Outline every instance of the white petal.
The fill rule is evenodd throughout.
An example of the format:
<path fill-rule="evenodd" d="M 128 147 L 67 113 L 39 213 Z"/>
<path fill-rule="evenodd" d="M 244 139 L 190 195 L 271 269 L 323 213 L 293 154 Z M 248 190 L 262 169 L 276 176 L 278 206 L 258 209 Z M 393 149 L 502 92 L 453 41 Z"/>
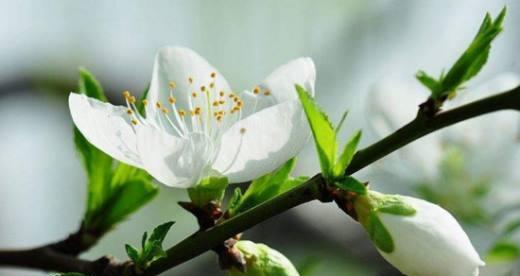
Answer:
<path fill-rule="evenodd" d="M 214 91 L 223 91 L 230 92 L 230 88 L 224 77 L 210 64 L 206 60 L 190 49 L 181 47 L 165 47 L 160 49 L 155 58 L 152 78 L 147 98 L 149 103 L 146 109 L 148 119 L 162 115 L 155 106 L 155 103 L 159 101 L 164 105 L 168 105 L 168 97 L 170 93 L 169 83 L 172 81 L 176 83 L 176 87 L 173 92 L 173 94 L 177 101 L 177 108 L 181 109 L 189 110 L 189 100 L 193 91 L 200 92 L 201 85 L 209 89 L 210 83 L 214 82 Z M 204 95 L 200 95 L 194 99 L 193 106 L 200 106 L 204 107 L 206 103 Z M 212 73 L 216 74 L 215 79 L 211 78 Z M 189 77 L 193 80 L 192 84 L 188 82 Z"/>
<path fill-rule="evenodd" d="M 160 182 L 168 186 L 174 187 L 185 188 L 196 185 L 203 176 L 208 172 L 212 149 L 211 143 L 204 135 L 195 133 L 191 134 L 188 138 L 181 138 L 171 135 L 160 129 L 150 126 L 141 126 L 137 128 L 138 148 L 144 168 L 155 178 Z"/>
<path fill-rule="evenodd" d="M 265 109 L 235 123 L 223 134 L 218 155 L 213 168 L 228 177 L 231 184 L 250 180 L 272 171 L 297 154 L 302 149 L 310 134 L 309 127 L 299 101 L 289 101 Z"/>
<path fill-rule="evenodd" d="M 314 95 L 314 88 L 316 76 L 315 66 L 311 58 L 303 57 L 291 61 L 277 68 L 263 81 L 259 85 L 260 89 L 260 93 L 257 95 L 249 91 L 244 91 L 240 96 L 244 102 L 243 115 L 247 116 L 263 109 L 286 101 L 297 100 L 298 98 L 295 88 L 296 83 L 302 86 L 312 95 Z M 264 91 L 269 91 L 270 95 L 268 96 L 264 95 Z"/>
<path fill-rule="evenodd" d="M 412 216 L 403 216 L 381 213 L 379 216 L 382 222 L 391 234 L 395 247 L 394 251 L 390 253 L 380 252 L 386 260 L 395 266 L 403 273 L 410 276 L 437 275 L 449 276 L 478 275 L 479 266 L 485 265 L 475 250 L 466 234 L 456 220 L 445 210 L 439 206 L 420 199 L 409 197 L 403 197 L 405 201 L 416 209 L 417 213 Z"/>
<path fill-rule="evenodd" d="M 69 94 L 69 107 L 73 121 L 76 126 L 89 142 L 110 156 L 120 161 L 136 167 L 141 167 L 141 163 L 137 153 L 136 140 L 136 136 L 126 113 L 126 108 L 118 106 L 114 106 L 86 96 L 74 93 Z"/>

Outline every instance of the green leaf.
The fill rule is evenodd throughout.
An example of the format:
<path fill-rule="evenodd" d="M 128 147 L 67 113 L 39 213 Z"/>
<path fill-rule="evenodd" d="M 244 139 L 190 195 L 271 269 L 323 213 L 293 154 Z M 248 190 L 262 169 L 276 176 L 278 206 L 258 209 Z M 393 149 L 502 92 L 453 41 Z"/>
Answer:
<path fill-rule="evenodd" d="M 171 222 L 167 222 L 156 227 L 152 232 L 148 240 L 149 242 L 153 242 L 158 241 L 162 246 L 162 243 L 168 232 L 172 226 L 175 222 L 173 221 L 169 221 Z"/>
<path fill-rule="evenodd" d="M 285 192 L 299 185 L 308 179 L 307 177 L 290 178 L 290 175 L 296 163 L 296 159 L 291 159 L 275 171 L 254 180 L 242 196 L 235 196 L 239 201 L 229 205 L 228 213 L 232 216 L 245 211 L 259 204 Z M 234 193 L 238 193 L 236 189 Z"/>
<path fill-rule="evenodd" d="M 444 97 L 453 98 L 456 94 L 456 90 L 460 88 L 463 84 L 478 74 L 487 61 L 491 47 L 491 44 L 498 35 L 503 29 L 502 25 L 507 11 L 505 6 L 494 21 L 488 13 L 486 15 L 475 37 L 468 47 L 457 60 L 446 74 L 442 74 L 437 81 L 423 71 L 419 71 L 416 76 L 419 81 L 431 90 L 433 99 L 442 101 Z"/>
<path fill-rule="evenodd" d="M 94 76 L 94 75 L 85 68 L 81 67 L 79 70 L 80 75 L 79 82 L 78 87 L 79 85 L 79 93 L 99 100 L 105 102 L 107 101 L 104 91 L 101 85 L 98 80 Z"/>
<path fill-rule="evenodd" d="M 238 187 L 234 189 L 233 195 L 228 202 L 228 210 L 235 210 L 239 205 L 242 200 L 243 195 L 241 189 Z"/>
<path fill-rule="evenodd" d="M 515 232 L 519 229 L 520 229 L 520 220 L 516 220 L 512 222 L 511 222 L 506 225 L 504 230 L 502 233 L 502 235 L 507 236 L 512 234 Z"/>
<path fill-rule="evenodd" d="M 105 206 L 99 210 L 105 213 L 99 215 L 101 218 L 100 228 L 108 230 L 109 228 L 123 220 L 129 215 L 150 201 L 158 192 L 158 188 L 150 180 L 136 179 L 127 182 L 121 185 L 113 191 L 110 198 L 105 202 Z"/>
<path fill-rule="evenodd" d="M 336 125 L 335 131 L 336 135 L 338 134 L 346 119 L 348 115 L 349 111 L 347 109 L 342 115 L 342 116 L 339 121 L 337 127 Z"/>
<path fill-rule="evenodd" d="M 134 263 L 138 263 L 139 261 L 139 255 L 140 255 L 138 250 L 132 246 L 128 244 L 125 244 L 125 249 L 128 256 Z"/>
<path fill-rule="evenodd" d="M 353 177 L 349 176 L 345 176 L 341 178 L 340 178 L 335 181 L 334 180 L 334 185 L 343 190 L 347 191 L 354 192 L 360 195 L 364 195 L 367 193 L 367 189 L 365 185 L 364 184 Z"/>
<path fill-rule="evenodd" d="M 146 244 L 148 233 L 146 230 L 143 234 L 141 241 L 141 248 L 144 249 Z"/>
<path fill-rule="evenodd" d="M 198 184 L 193 187 L 188 189 L 188 193 L 191 200 L 196 206 L 202 207 L 206 205 L 212 201 L 221 201 L 224 195 L 225 190 L 228 185 L 228 181 L 227 177 L 216 176 L 212 176 L 204 179 Z"/>
<path fill-rule="evenodd" d="M 441 89 L 441 84 L 436 80 L 425 72 L 421 70 L 422 71 L 417 72 L 416 77 L 421 83 L 431 90 L 433 94 L 438 94 Z"/>
<path fill-rule="evenodd" d="M 109 156 L 89 143 L 77 128 L 74 128 L 74 140 L 76 148 L 80 154 L 84 166 L 87 172 L 88 180 L 88 195 L 86 212 L 85 217 L 87 224 L 91 218 L 92 213 L 101 206 L 108 197 L 110 192 L 110 188 L 108 182 L 110 178 L 113 159 Z M 92 74 L 84 68 L 80 68 L 80 73 L 78 87 L 79 93 L 95 98 L 102 101 L 106 101 L 106 97 L 100 84 Z"/>
<path fill-rule="evenodd" d="M 486 257 L 486 262 L 507 262 L 516 261 L 520 256 L 520 248 L 515 244 L 511 242 L 507 241 L 499 241 L 491 248 Z"/>
<path fill-rule="evenodd" d="M 326 114 L 320 109 L 314 100 L 303 87 L 296 85 L 296 89 L 310 125 L 313 135 L 319 158 L 322 173 L 325 178 L 329 178 L 333 175 L 332 171 L 335 163 L 335 155 L 337 150 L 336 133 Z"/>
<path fill-rule="evenodd" d="M 378 248 L 384 252 L 389 253 L 393 252 L 394 248 L 394 243 L 392 238 L 390 234 L 386 228 L 382 223 L 376 213 L 377 212 L 369 212 L 368 219 L 365 227 L 371 239 L 375 244 Z"/>
<path fill-rule="evenodd" d="M 345 171 L 352 160 L 360 140 L 362 134 L 360 130 L 358 130 L 349 140 L 345 146 L 334 167 L 334 173 L 333 175 L 335 178 L 343 176 L 345 173 Z"/>

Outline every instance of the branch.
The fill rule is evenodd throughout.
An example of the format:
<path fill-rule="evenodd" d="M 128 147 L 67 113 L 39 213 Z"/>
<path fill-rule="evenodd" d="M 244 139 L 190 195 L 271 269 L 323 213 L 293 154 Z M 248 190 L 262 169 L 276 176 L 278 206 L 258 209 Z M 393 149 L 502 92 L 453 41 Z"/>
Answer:
<path fill-rule="evenodd" d="M 325 188 L 325 182 L 321 174 L 317 174 L 307 182 L 279 196 L 262 203 L 255 207 L 203 232 L 197 232 L 166 251 L 167 256 L 155 262 L 145 271 L 145 275 L 155 275 L 195 257 L 209 250 L 225 240 L 248 229 L 265 220 L 301 204 L 317 199 L 323 201 L 331 201 Z M 357 152 L 351 164 L 347 170 L 347 174 L 352 174 L 396 150 L 430 133 L 448 126 L 453 125 L 465 120 L 496 111 L 509 109 L 520 111 L 520 86 L 510 91 L 476 101 L 448 111 L 442 112 L 430 117 L 420 112 L 415 119 L 395 132 L 376 143 Z"/>

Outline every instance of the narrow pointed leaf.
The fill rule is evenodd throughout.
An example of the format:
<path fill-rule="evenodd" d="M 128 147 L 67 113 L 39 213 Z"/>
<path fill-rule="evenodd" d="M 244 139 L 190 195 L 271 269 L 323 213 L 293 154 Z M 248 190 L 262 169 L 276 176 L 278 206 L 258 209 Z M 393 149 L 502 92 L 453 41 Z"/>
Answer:
<path fill-rule="evenodd" d="M 332 176 L 332 172 L 335 160 L 335 154 L 337 150 L 336 133 L 331 123 L 326 115 L 318 106 L 314 100 L 303 87 L 296 85 L 296 89 L 310 125 L 319 157 L 322 174 L 327 178 Z"/>
<path fill-rule="evenodd" d="M 128 256 L 133 262 L 137 263 L 139 260 L 139 252 L 136 248 L 131 245 L 127 244 L 125 244 L 125 249 Z"/>
<path fill-rule="evenodd" d="M 353 177 L 349 176 L 345 176 L 343 177 L 338 179 L 334 181 L 334 185 L 343 190 L 352 192 L 356 193 L 360 195 L 364 195 L 367 193 L 367 189 L 364 183 L 361 182 Z"/>
<path fill-rule="evenodd" d="M 361 138 L 362 133 L 359 129 L 356 133 L 354 133 L 347 143 L 345 145 L 343 150 L 336 163 L 334 167 L 334 177 L 339 177 L 345 174 L 345 171 L 352 160 L 353 157 L 356 151 L 358 145 Z"/>

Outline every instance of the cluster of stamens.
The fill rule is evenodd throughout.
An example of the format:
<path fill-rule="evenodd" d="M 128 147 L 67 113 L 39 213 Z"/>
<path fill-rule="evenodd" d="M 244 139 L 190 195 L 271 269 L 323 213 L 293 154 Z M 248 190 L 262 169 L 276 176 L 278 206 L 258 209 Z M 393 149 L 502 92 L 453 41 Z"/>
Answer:
<path fill-rule="evenodd" d="M 234 114 L 238 114 L 237 120 L 241 119 L 241 111 L 244 105 L 243 101 L 238 95 L 233 92 L 226 93 L 226 91 L 216 91 L 215 86 L 217 75 L 215 71 L 210 74 L 211 81 L 207 86 L 203 85 L 198 89 L 193 89 L 194 79 L 190 76 L 187 80 L 188 86 L 191 92 L 188 99 L 188 112 L 181 108 L 177 109 L 177 99 L 172 95 L 177 86 L 175 82 L 172 81 L 168 83 L 170 94 L 167 100 L 169 107 L 158 101 L 154 105 L 163 115 L 163 119 L 159 119 L 159 122 L 163 128 L 167 124 L 171 126 L 175 132 L 181 136 L 186 136 L 189 132 L 198 131 L 203 132 L 211 136 L 216 131 L 211 129 L 213 124 L 218 127 L 226 116 L 230 116 Z M 141 116 L 136 106 L 136 97 L 132 95 L 129 91 L 124 91 L 123 96 L 126 102 L 128 108 L 127 113 L 130 117 L 131 123 L 135 125 L 140 123 L 145 124 L 149 123 Z M 255 96 L 261 95 L 270 96 L 270 91 L 266 89 L 262 90 L 258 85 L 252 90 Z M 196 101 L 200 103 L 199 96 L 204 97 L 205 107 L 195 106 Z M 188 125 L 185 118 L 187 114 L 191 117 L 191 130 L 188 129 Z M 146 99 L 141 101 L 144 107 L 149 104 Z M 170 118 L 170 109 L 172 112 L 172 118 Z"/>

